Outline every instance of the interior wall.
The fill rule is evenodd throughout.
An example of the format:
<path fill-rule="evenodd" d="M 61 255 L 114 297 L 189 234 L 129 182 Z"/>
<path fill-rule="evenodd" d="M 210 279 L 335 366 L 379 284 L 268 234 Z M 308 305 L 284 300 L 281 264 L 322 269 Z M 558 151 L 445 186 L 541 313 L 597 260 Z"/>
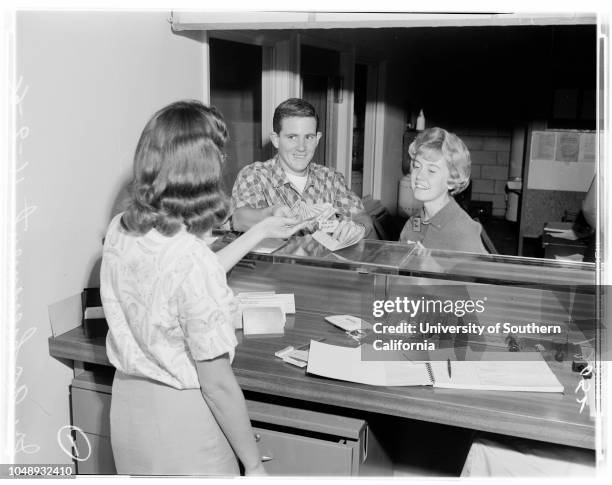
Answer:
<path fill-rule="evenodd" d="M 124 13 L 111 12 L 35 12 L 18 12 L 16 48 L 18 74 L 27 90 L 20 107 L 18 127 L 27 127 L 28 133 L 18 154 L 18 166 L 23 166 L 17 188 L 18 212 L 29 206 L 28 217 L 18 225 L 18 285 L 23 288 L 18 298 L 22 314 L 17 326 L 18 336 L 29 336 L 18 352 L 17 365 L 23 368 L 17 384 L 26 390 L 23 399 L 16 407 L 18 426 L 16 463 L 69 463 L 71 459 L 59 448 L 56 436 L 61 427 L 70 423 L 68 393 L 71 376 L 70 368 L 49 356 L 47 339 L 52 334 L 46 309 L 49 304 L 80 292 L 86 286 L 97 285 L 101 242 L 121 188 L 130 176 L 132 156 L 142 128 L 153 112 L 172 101 L 185 98 L 202 99 L 203 82 L 202 45 L 198 39 L 173 34 L 167 20 L 169 12 Z"/>
<path fill-rule="evenodd" d="M 403 71 L 400 64 L 396 62 L 389 62 L 387 65 L 384 101 L 384 132 L 382 138 L 383 146 L 381 188 L 381 202 L 394 216 L 397 212 L 399 181 L 403 177 L 402 168 L 403 135 L 406 123 L 406 114 L 402 104 L 396 101 L 404 98 L 406 87 L 409 83 L 408 79 L 400 75 Z M 376 133 L 378 143 L 380 140 L 380 134 Z"/>

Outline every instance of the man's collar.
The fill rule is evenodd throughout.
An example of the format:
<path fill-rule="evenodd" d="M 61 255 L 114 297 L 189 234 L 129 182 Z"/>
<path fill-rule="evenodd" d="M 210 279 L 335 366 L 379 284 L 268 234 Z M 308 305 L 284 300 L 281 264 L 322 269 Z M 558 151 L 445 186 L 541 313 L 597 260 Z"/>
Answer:
<path fill-rule="evenodd" d="M 277 188 L 289 182 L 287 178 L 284 170 L 279 159 L 278 155 L 276 155 L 273 160 L 274 160 L 272 167 L 271 180 L 273 187 Z"/>
<path fill-rule="evenodd" d="M 271 181 L 274 188 L 277 188 L 281 186 L 286 184 L 290 184 L 289 180 L 277 154 L 274 158 L 274 162 L 272 166 Z M 307 178 L 306 188 L 314 182 L 314 172 L 313 162 L 311 161 L 307 168 Z"/>

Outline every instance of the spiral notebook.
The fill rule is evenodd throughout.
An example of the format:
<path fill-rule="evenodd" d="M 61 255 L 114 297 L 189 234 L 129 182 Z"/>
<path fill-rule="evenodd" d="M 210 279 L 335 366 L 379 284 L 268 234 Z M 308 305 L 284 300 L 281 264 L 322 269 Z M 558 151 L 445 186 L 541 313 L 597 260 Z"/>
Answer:
<path fill-rule="evenodd" d="M 423 362 L 402 360 L 398 361 L 377 361 L 363 360 L 361 352 L 372 352 L 370 343 L 352 348 L 327 344 L 313 340 L 310 345 L 307 372 L 313 374 L 335 379 L 379 386 L 408 386 L 429 385 L 439 388 L 446 388 L 470 390 L 551 392 L 563 392 L 563 386 L 539 353 L 519 353 L 499 352 L 486 354 L 487 360 L 473 361 L 439 361 Z"/>

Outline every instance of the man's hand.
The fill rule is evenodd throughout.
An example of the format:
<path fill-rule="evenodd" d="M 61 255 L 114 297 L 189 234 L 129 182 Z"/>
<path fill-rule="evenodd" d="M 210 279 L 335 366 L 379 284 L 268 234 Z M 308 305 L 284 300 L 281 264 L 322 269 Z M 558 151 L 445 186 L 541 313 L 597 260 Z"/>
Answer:
<path fill-rule="evenodd" d="M 271 215 L 274 216 L 291 218 L 295 216 L 294 215 L 291 210 L 287 206 L 283 205 L 276 205 L 278 206 L 273 206 L 272 209 Z"/>
<path fill-rule="evenodd" d="M 354 222 L 346 220 L 342 220 L 344 221 L 340 221 L 337 227 L 331 236 L 339 241 L 343 241 L 348 237 L 350 233 L 357 230 L 364 225 L 354 223 Z M 365 229 L 364 232 L 365 235 Z"/>

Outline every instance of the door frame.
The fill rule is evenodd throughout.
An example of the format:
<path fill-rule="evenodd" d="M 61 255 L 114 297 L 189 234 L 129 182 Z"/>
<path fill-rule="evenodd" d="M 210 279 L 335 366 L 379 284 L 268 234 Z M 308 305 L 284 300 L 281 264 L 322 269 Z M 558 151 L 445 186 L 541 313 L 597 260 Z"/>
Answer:
<path fill-rule="evenodd" d="M 340 55 L 339 71 L 342 82 L 328 93 L 328 101 L 332 97 L 328 114 L 325 152 L 331 166 L 345 177 L 347 186 L 351 187 L 352 161 L 354 92 L 354 80 L 355 64 L 359 62 L 368 66 L 368 101 L 366 115 L 364 131 L 364 165 L 363 196 L 370 195 L 375 199 L 380 199 L 382 193 L 383 143 L 385 107 L 384 100 L 384 88 L 386 80 L 386 70 L 385 61 L 361 56 L 357 59 L 354 45 L 330 41 L 307 33 L 291 31 L 279 33 L 275 31 L 269 32 L 260 30 L 246 31 L 221 30 L 217 31 L 204 31 L 202 36 L 203 50 L 203 87 L 202 98 L 205 103 L 210 103 L 210 61 L 209 38 L 216 38 L 262 46 L 262 146 L 267 157 L 273 156 L 274 151 L 269 142 L 274 108 L 286 98 L 302 96 L 302 80 L 300 70 L 300 60 L 301 44 L 338 51 Z M 343 101 L 335 103 L 334 96 Z"/>

